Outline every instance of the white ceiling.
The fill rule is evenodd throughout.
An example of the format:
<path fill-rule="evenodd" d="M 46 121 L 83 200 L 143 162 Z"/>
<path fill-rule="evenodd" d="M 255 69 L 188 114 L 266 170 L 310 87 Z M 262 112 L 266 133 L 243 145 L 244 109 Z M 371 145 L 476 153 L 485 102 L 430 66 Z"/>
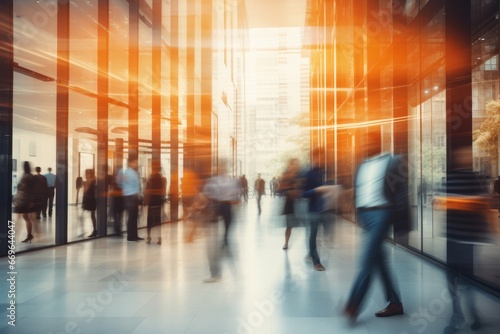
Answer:
<path fill-rule="evenodd" d="M 285 27 L 303 27 L 305 22 L 305 16 L 307 0 L 245 0 L 248 16 L 249 28 L 262 28 Z"/>

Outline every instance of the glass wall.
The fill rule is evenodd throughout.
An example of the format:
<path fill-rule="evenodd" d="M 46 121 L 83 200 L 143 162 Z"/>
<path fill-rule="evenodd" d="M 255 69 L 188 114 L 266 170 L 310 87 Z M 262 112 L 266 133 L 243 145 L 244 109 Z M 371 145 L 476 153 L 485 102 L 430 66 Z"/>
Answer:
<path fill-rule="evenodd" d="M 245 53 L 247 49 L 245 6 L 237 6 L 238 0 L 226 0 L 221 8 L 216 1 L 207 6 L 203 0 L 193 0 L 181 2 L 142 0 L 135 2 L 124 0 L 70 2 L 13 0 L 13 27 L 0 27 L 3 31 L 14 31 L 13 57 L 14 72 L 13 85 L 12 189 L 6 189 L 8 198 L 15 197 L 19 191 L 25 161 L 31 164 L 30 174 L 36 174 L 34 168 L 39 166 L 43 175 L 51 168 L 54 175 L 57 169 L 55 193 L 63 203 L 53 203 L 52 210 L 43 211 L 43 203 L 49 203 L 46 192 L 35 210 L 25 215 L 15 212 L 11 217 L 17 224 L 18 250 L 84 240 L 97 229 L 101 237 L 114 232 L 113 202 L 108 197 L 117 171 L 125 166 L 128 155 L 138 153 L 139 173 L 144 185 L 155 159 L 160 160 L 163 176 L 168 178 L 168 187 L 180 188 L 185 158 L 184 144 L 189 140 L 204 153 L 196 152 L 190 156 L 191 167 L 196 166 L 195 160 L 203 161 L 205 171 L 215 170 L 219 151 L 236 167 L 234 148 L 238 134 L 235 128 L 236 102 L 244 113 L 245 101 L 235 99 L 234 88 L 239 81 L 234 72 L 235 53 Z M 95 221 L 91 212 L 82 208 L 83 194 L 95 177 L 97 183 Z M 171 217 L 167 208 L 161 221 L 179 218 L 177 207 Z M 153 121 L 153 99 L 156 95 L 160 101 L 155 110 L 158 121 Z M 139 228 L 146 226 L 146 214 L 143 208 L 138 224 Z M 157 21 L 153 17 L 160 3 L 162 8 Z M 218 54 L 225 54 L 226 63 L 219 61 Z M 160 150 L 153 154 L 154 145 Z M 153 62 L 153 54 L 159 55 Z M 49 176 L 51 186 L 53 177 Z"/>
<path fill-rule="evenodd" d="M 476 140 L 473 151 L 474 169 L 483 177 L 486 187 L 492 197 L 492 204 L 488 213 L 487 218 L 492 226 L 496 226 L 498 232 L 500 212 L 500 195 L 494 186 L 496 180 L 500 180 L 500 174 L 498 154 L 499 150 L 498 133 L 500 125 L 494 118 L 500 111 L 496 106 L 500 98 L 500 88 L 498 60 L 499 54 L 499 42 L 498 38 L 499 30 L 497 20 L 493 24 L 486 20 L 476 22 L 482 25 L 472 40 L 472 102 L 473 128 Z M 479 245 L 475 247 L 474 260 L 476 264 L 473 274 L 481 280 L 500 287 L 500 278 L 498 274 L 500 266 L 497 260 L 500 248 L 497 242 L 485 245 Z M 485 3 L 473 7 L 473 14 L 477 18 L 484 17 L 488 11 L 495 10 L 498 14 L 498 2 L 495 8 Z M 483 138 L 490 138 L 484 141 Z"/>
<path fill-rule="evenodd" d="M 85 194 L 88 189 L 92 190 L 92 184 L 96 183 L 97 173 L 97 167 L 104 162 L 98 161 L 98 142 L 102 136 L 98 131 L 97 102 L 97 57 L 98 53 L 97 22 L 97 5 L 89 2 L 76 6 L 71 6 L 69 20 L 70 24 L 69 53 L 69 84 L 71 88 L 69 96 L 68 121 L 68 241 L 73 241 L 88 237 L 97 232 L 97 219 L 95 210 L 85 210 L 86 198 Z"/>
<path fill-rule="evenodd" d="M 24 172 L 24 163 L 28 162 L 31 168 L 31 173 L 36 175 L 35 168 L 39 167 L 42 175 L 48 173 L 48 168 L 52 169 L 51 175 L 56 173 L 56 133 L 57 129 L 56 112 L 56 50 L 57 46 L 55 17 L 57 12 L 53 6 L 42 7 L 34 2 L 14 1 L 14 58 L 13 103 L 12 194 L 15 199 L 21 197 L 24 192 L 36 194 L 36 208 L 32 206 L 27 210 L 21 210 L 29 213 L 17 213 L 13 210 L 12 219 L 15 223 L 17 239 L 16 250 L 21 251 L 31 248 L 51 245 L 55 244 L 55 230 L 56 222 L 55 207 L 57 203 L 52 202 L 52 210 L 48 207 L 49 200 L 45 190 L 47 178 L 39 178 L 37 184 L 30 184 L 26 190 L 26 183 L 22 181 Z M 48 176 L 50 189 L 54 191 L 54 176 Z"/>
<path fill-rule="evenodd" d="M 473 170 L 478 173 L 487 187 L 493 204 L 485 213 L 493 230 L 499 231 L 500 191 L 495 191 L 494 182 L 497 178 L 500 190 L 499 136 L 500 124 L 497 120 L 500 114 L 499 51 L 499 33 L 498 20 L 500 1 L 478 1 L 454 3 L 442 0 L 390 1 L 356 1 L 357 11 L 351 11 L 352 1 L 337 1 L 332 42 L 338 50 L 334 62 L 336 78 L 336 102 L 334 110 L 327 111 L 337 127 L 338 182 L 350 187 L 354 176 L 352 172 L 362 159 L 359 144 L 369 125 L 377 126 L 382 133 L 382 149 L 408 155 L 411 228 L 407 241 L 409 248 L 445 264 L 453 253 L 446 254 L 453 243 L 447 239 L 447 214 L 433 205 L 437 196 L 443 195 L 447 171 L 453 167 L 452 152 L 463 145 L 473 144 Z M 492 233 L 492 241 L 486 245 L 474 245 L 474 277 L 490 286 L 500 288 L 498 256 L 500 250 L 497 244 L 498 234 Z M 326 69 L 318 65 L 327 59 L 317 51 L 324 46 L 306 47 L 312 57 L 310 79 L 320 90 L 330 88 L 316 79 Z M 325 24 L 322 20 L 329 1 L 324 1 L 312 9 L 306 20 L 309 31 L 320 32 Z M 322 113 L 324 107 L 316 94 L 311 92 L 311 116 Z M 470 32 L 464 29 L 464 24 L 470 20 L 472 25 Z M 356 222 L 351 210 L 348 215 L 343 216 Z M 398 127 L 398 122 L 405 122 L 404 128 Z M 402 139 L 397 131 L 406 131 Z M 406 240 L 402 239 L 400 243 L 406 247 Z M 458 115 L 460 122 L 455 122 Z"/>

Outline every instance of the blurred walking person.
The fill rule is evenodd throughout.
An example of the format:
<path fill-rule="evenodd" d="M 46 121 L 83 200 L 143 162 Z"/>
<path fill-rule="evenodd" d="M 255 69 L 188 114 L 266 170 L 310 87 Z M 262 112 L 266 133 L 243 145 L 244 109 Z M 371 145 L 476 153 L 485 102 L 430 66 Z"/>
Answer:
<path fill-rule="evenodd" d="M 196 200 L 198 195 L 201 191 L 200 187 L 201 183 L 200 179 L 197 173 L 189 169 L 184 169 L 183 180 L 181 188 L 182 190 L 183 222 L 185 233 L 184 240 L 188 243 L 193 242 L 196 236 L 198 230 L 197 228 L 198 222 L 196 217 L 198 212 L 197 204 L 198 204 Z"/>
<path fill-rule="evenodd" d="M 256 196 L 258 208 L 258 212 L 260 216 L 261 213 L 261 198 L 264 194 L 265 196 L 265 179 L 264 181 L 261 177 L 261 174 L 259 173 L 254 183 L 254 188 Z"/>
<path fill-rule="evenodd" d="M 290 236 L 293 228 L 299 226 L 299 222 L 295 215 L 294 203 L 300 194 L 300 179 L 299 181 L 300 164 L 297 158 L 290 159 L 279 184 L 280 188 L 275 190 L 283 194 L 285 198 L 285 202 L 282 214 L 285 215 L 286 223 L 285 238 L 285 242 L 283 246 L 283 250 L 287 250 L 288 248 Z"/>
<path fill-rule="evenodd" d="M 248 180 L 247 180 L 245 175 L 243 174 L 240 178 L 241 192 L 244 202 L 248 202 Z"/>
<path fill-rule="evenodd" d="M 465 321 L 461 305 L 467 305 L 472 318 L 471 329 L 476 330 L 480 328 L 481 324 L 475 305 L 475 299 L 467 284 L 461 280 L 461 276 L 472 276 L 474 272 L 474 245 L 491 242 L 486 213 L 488 209 L 487 190 L 477 174 L 472 171 L 472 147 L 461 147 L 452 152 L 452 167 L 447 173 L 446 181 L 443 185 L 446 195 L 447 223 L 446 227 L 447 247 L 447 263 L 450 268 L 447 272 L 448 287 L 452 298 L 453 311 L 449 324 L 444 330 L 444 334 L 457 333 Z M 461 284 L 465 284 L 465 289 L 458 289 Z"/>
<path fill-rule="evenodd" d="M 85 181 L 83 186 L 82 209 L 85 211 L 89 211 L 91 219 L 93 229 L 92 233 L 87 238 L 97 237 L 96 218 L 97 201 L 96 196 L 96 182 L 95 173 L 93 169 L 85 169 Z"/>
<path fill-rule="evenodd" d="M 351 289 L 350 295 L 343 313 L 354 323 L 361 309 L 374 274 L 378 271 L 381 275 L 386 297 L 389 303 L 386 308 L 374 314 L 378 317 L 385 317 L 403 314 L 403 306 L 393 280 L 390 274 L 386 255 L 383 248 L 384 240 L 390 228 L 396 220 L 407 214 L 407 169 L 403 168 L 403 161 L 401 157 L 392 155 L 388 153 L 381 153 L 381 136 L 378 131 L 369 133 L 365 138 L 363 147 L 367 157 L 360 165 L 355 178 L 355 204 L 360 225 L 364 228 L 364 240 L 362 245 L 360 264 L 360 270 Z"/>
<path fill-rule="evenodd" d="M 309 238 L 309 255 L 316 271 L 324 271 L 325 268 L 321 262 L 317 248 L 317 237 L 319 226 L 323 224 L 323 230 L 328 229 L 328 224 L 327 217 L 324 213 L 322 195 L 317 188 L 319 188 L 325 184 L 324 177 L 324 172 L 321 166 L 321 148 L 315 148 L 312 153 L 312 168 L 305 174 L 302 197 L 308 198 Z"/>
<path fill-rule="evenodd" d="M 203 188 L 203 194 L 208 200 L 206 205 L 207 209 L 208 228 L 209 236 L 207 239 L 209 264 L 211 276 L 204 281 L 208 283 L 218 281 L 221 277 L 221 270 L 220 266 L 221 248 L 218 238 L 218 227 L 219 217 L 222 217 L 225 227 L 223 242 L 223 247 L 227 248 L 230 230 L 233 218 L 232 206 L 239 202 L 240 184 L 238 180 L 231 177 L 226 171 L 226 163 L 222 161 L 219 174 L 209 178 Z"/>
<path fill-rule="evenodd" d="M 23 165 L 24 172 L 20 180 L 17 185 L 17 191 L 13 199 L 13 203 L 14 207 L 13 212 L 21 215 L 24 220 L 26 224 L 27 236 L 22 242 L 24 243 L 29 242 L 33 239 L 32 229 L 33 225 L 32 221 L 35 217 L 34 216 L 36 209 L 33 199 L 33 190 L 35 182 L 34 177 L 31 173 L 31 167 L 29 162 L 25 161 Z"/>
<path fill-rule="evenodd" d="M 148 178 L 144 192 L 144 197 L 145 203 L 148 207 L 147 214 L 147 234 L 146 243 L 151 244 L 151 230 L 157 227 L 159 228 L 157 243 L 160 246 L 162 241 L 161 234 L 161 230 L 163 201 L 166 194 L 166 187 L 163 176 L 160 172 L 161 168 L 154 163 L 152 173 Z"/>

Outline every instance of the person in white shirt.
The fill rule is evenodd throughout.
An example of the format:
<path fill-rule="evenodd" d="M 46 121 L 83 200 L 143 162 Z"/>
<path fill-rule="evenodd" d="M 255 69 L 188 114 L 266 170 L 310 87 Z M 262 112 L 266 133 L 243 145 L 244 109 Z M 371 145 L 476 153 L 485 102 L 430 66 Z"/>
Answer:
<path fill-rule="evenodd" d="M 384 239 L 393 223 L 401 218 L 401 212 L 405 211 L 405 206 L 407 195 L 407 169 L 402 168 L 402 158 L 394 157 L 388 153 L 381 153 L 380 147 L 381 143 L 380 131 L 369 133 L 365 139 L 364 147 L 368 157 L 363 161 L 358 170 L 355 180 L 355 204 L 360 225 L 365 228 L 365 237 L 362 243 L 363 247 L 361 254 L 360 270 L 351 290 L 350 295 L 343 313 L 354 323 L 361 309 L 374 274 L 378 271 L 381 275 L 382 281 L 389 304 L 385 309 L 375 313 L 376 317 L 385 317 L 403 314 L 403 307 L 390 274 L 386 257 L 383 248 Z"/>
<path fill-rule="evenodd" d="M 127 241 L 135 241 L 144 240 L 144 238 L 139 237 L 137 232 L 138 226 L 137 222 L 138 218 L 139 194 L 140 194 L 141 184 L 139 174 L 137 171 L 138 163 L 136 159 L 129 159 L 127 168 L 119 171 L 117 177 L 117 181 L 122 191 L 125 209 L 128 215 L 127 222 Z"/>
<path fill-rule="evenodd" d="M 221 278 L 220 257 L 220 244 L 218 238 L 218 221 L 220 216 L 223 219 L 225 228 L 223 243 L 223 247 L 227 247 L 229 238 L 230 228 L 233 219 L 232 210 L 232 205 L 239 202 L 240 188 L 241 190 L 240 182 L 226 173 L 225 163 L 223 162 L 218 174 L 208 179 L 203 188 L 203 193 L 210 201 L 212 206 L 213 214 L 210 220 L 208 244 L 207 246 L 211 277 L 204 281 L 208 283 L 217 281 Z"/>

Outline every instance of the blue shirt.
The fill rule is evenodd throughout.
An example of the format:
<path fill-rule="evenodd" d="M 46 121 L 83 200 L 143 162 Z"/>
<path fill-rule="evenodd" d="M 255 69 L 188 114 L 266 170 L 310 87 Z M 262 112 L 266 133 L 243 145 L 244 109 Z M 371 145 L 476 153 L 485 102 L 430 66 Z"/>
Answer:
<path fill-rule="evenodd" d="M 53 173 L 49 172 L 50 173 L 44 174 L 44 175 L 47 181 L 47 186 L 50 187 L 55 187 L 55 183 L 56 177 Z"/>
<path fill-rule="evenodd" d="M 117 178 L 117 182 L 122 190 L 124 196 L 128 196 L 135 195 L 139 194 L 140 190 L 140 178 L 138 172 L 132 168 L 128 168 L 124 170 L 123 169 L 118 172 Z"/>

